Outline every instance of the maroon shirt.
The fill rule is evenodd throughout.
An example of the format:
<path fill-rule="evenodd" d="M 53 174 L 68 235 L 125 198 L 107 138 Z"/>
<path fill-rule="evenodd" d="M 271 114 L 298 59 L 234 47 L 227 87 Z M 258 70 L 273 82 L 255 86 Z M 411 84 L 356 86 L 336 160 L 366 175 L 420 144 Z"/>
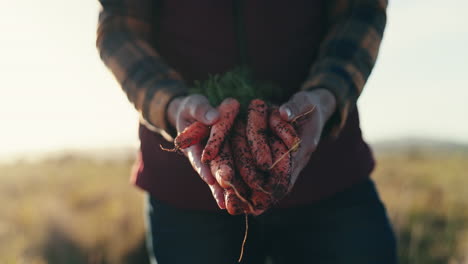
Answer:
<path fill-rule="evenodd" d="M 308 74 L 310 68 L 316 57 L 325 32 L 324 2 L 320 0 L 292 1 L 286 10 L 281 2 L 249 1 L 243 12 L 249 61 L 257 78 L 275 82 L 288 91 L 288 97 L 298 91 Z M 179 71 L 187 82 L 206 79 L 209 74 L 220 73 L 234 68 L 239 62 L 234 20 L 232 14 L 232 3 L 228 1 L 191 1 L 173 0 L 164 2 L 159 13 L 159 27 L 155 35 L 157 50 L 168 64 Z M 312 203 L 337 193 L 368 177 L 373 169 L 374 163 L 371 151 L 362 138 L 359 123 L 358 110 L 349 113 L 348 119 L 338 138 L 324 137 L 309 162 L 300 175 L 292 191 L 278 206 L 289 207 Z M 185 156 L 166 152 L 159 149 L 160 144 L 167 145 L 167 141 L 141 124 L 139 133 L 141 144 L 141 153 L 133 179 L 136 185 L 147 191 L 156 198 L 180 208 L 214 210 L 218 208 L 208 187 L 193 169 Z"/>

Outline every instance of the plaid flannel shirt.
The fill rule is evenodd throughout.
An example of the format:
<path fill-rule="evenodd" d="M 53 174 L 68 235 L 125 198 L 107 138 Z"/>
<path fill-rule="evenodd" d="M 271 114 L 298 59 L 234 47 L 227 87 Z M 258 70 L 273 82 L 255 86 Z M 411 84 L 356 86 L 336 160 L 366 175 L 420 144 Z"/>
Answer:
<path fill-rule="evenodd" d="M 166 136 L 169 129 L 165 116 L 168 104 L 172 98 L 188 93 L 180 74 L 166 65 L 155 49 L 150 44 L 153 21 L 152 12 L 157 1 L 153 0 L 100 0 L 102 7 L 99 18 L 97 45 L 102 60 L 113 73 L 130 100 L 141 115 L 144 122 L 154 130 Z M 318 57 L 312 66 L 308 78 L 304 82 L 302 90 L 311 90 L 324 87 L 334 94 L 337 104 L 337 108 L 329 123 L 332 133 L 336 135 L 343 126 L 347 118 L 348 113 L 354 108 L 359 97 L 376 61 L 386 22 L 386 9 L 388 4 L 387 0 L 327 0 L 328 30 L 320 49 Z"/>

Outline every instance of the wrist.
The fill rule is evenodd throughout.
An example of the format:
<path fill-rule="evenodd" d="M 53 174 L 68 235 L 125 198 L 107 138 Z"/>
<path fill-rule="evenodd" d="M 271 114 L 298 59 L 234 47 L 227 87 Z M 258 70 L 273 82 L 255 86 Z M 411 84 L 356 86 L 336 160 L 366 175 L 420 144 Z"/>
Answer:
<path fill-rule="evenodd" d="M 167 107 L 166 112 L 166 119 L 168 123 L 169 124 L 174 128 L 176 128 L 176 118 L 179 107 L 183 99 L 183 96 L 178 96 L 180 97 L 175 97 L 170 100 Z"/>

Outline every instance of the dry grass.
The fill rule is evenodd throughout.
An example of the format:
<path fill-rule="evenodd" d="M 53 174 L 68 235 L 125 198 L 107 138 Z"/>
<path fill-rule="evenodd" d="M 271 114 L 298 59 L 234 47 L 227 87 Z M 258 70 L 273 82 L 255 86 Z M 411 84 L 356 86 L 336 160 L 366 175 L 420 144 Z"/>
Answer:
<path fill-rule="evenodd" d="M 0 166 L 0 199 L 1 203 L 0 220 L 0 263 L 126 263 L 127 258 L 141 250 L 143 233 L 142 202 L 143 194 L 128 185 L 128 176 L 131 165 L 131 160 L 107 161 L 90 160 L 83 157 L 65 156 L 60 158 L 31 163 L 21 163 Z"/>
<path fill-rule="evenodd" d="M 379 166 L 375 172 L 374 178 L 378 184 L 381 195 L 386 204 L 397 234 L 399 243 L 400 263 L 421 263 L 425 264 L 448 263 L 468 263 L 468 194 L 466 190 L 468 185 L 468 153 L 458 152 L 442 152 L 413 149 L 401 153 L 385 154 L 378 155 Z"/>
<path fill-rule="evenodd" d="M 129 185 L 127 180 L 133 159 L 99 160 L 77 155 L 65 155 L 61 157 L 34 162 L 20 162 L 0 167 L 0 263 L 25 263 L 32 264 L 79 263 L 102 264 L 146 263 L 143 235 L 142 193 Z M 425 152 L 414 150 L 378 155 L 378 168 L 374 175 L 383 199 L 386 203 L 398 235 L 401 263 L 468 263 L 468 191 L 468 153 L 447 153 Z"/>

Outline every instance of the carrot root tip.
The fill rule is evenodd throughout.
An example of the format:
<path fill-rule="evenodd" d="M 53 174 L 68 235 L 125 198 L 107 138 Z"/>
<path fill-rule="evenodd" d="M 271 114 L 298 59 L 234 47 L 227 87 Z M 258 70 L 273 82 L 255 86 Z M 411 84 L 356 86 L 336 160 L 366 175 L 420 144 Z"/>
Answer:
<path fill-rule="evenodd" d="M 271 192 L 266 190 L 262 187 L 261 186 L 257 186 L 257 188 L 255 188 L 262 192 L 266 194 L 272 195 L 271 194 L 273 193 Z"/>
<path fill-rule="evenodd" d="M 160 144 L 160 148 L 164 151 L 171 152 L 176 152 L 180 149 L 176 147 L 175 147 L 171 149 L 167 148 L 165 148 L 161 145 L 163 144 Z"/>
<path fill-rule="evenodd" d="M 245 213 L 245 232 L 244 237 L 242 242 L 240 255 L 238 261 L 239 264 L 242 260 L 244 252 L 245 245 L 247 240 L 248 232 L 248 215 L 249 214 Z"/>
<path fill-rule="evenodd" d="M 300 145 L 301 141 L 300 139 L 298 140 L 297 140 L 295 144 L 291 147 L 290 151 L 293 152 L 297 151 Z"/>
<path fill-rule="evenodd" d="M 311 113 L 315 110 L 316 106 L 314 105 L 311 109 L 297 116 L 290 121 L 290 123 L 294 123 L 292 124 L 296 123 L 299 119 L 304 117 Z"/>

